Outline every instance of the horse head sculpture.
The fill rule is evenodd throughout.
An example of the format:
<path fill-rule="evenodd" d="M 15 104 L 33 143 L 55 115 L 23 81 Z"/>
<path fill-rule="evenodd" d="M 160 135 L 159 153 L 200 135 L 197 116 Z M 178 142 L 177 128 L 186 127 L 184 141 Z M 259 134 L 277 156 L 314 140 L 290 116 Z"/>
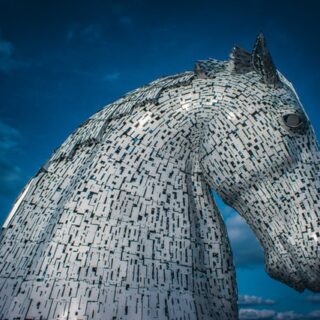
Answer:
<path fill-rule="evenodd" d="M 262 34 L 257 38 L 252 54 L 237 47 L 232 52 L 227 69 L 215 75 L 214 95 L 223 97 L 211 109 L 206 107 L 207 117 L 203 120 L 206 124 L 200 150 L 201 154 L 201 165 L 211 187 L 218 192 L 222 199 L 244 217 L 256 235 L 265 251 L 266 269 L 271 276 L 300 291 L 306 288 L 316 292 L 320 291 L 320 195 L 319 172 L 320 164 L 319 151 L 315 134 L 293 87 L 275 67 Z M 205 65 L 202 71 L 205 75 Z"/>
<path fill-rule="evenodd" d="M 206 319 L 233 320 L 238 318 L 236 279 L 226 228 L 210 192 L 212 188 L 247 221 L 264 248 L 267 270 L 271 276 L 298 290 L 320 291 L 319 154 L 315 134 L 293 87 L 274 66 L 263 36 L 259 35 L 251 54 L 237 47 L 232 52 L 229 61 L 210 60 L 197 62 L 195 70 L 161 78 L 133 91 L 94 114 L 66 139 L 20 194 L 3 226 L 0 241 L 0 319 L 93 319 L 98 320 L 133 319 Z"/>

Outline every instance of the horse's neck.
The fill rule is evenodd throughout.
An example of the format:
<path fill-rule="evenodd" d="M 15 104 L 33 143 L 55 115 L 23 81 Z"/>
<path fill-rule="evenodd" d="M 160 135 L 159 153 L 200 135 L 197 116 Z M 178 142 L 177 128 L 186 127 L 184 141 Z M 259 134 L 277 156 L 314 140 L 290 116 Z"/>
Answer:
<path fill-rule="evenodd" d="M 176 94 L 174 90 L 160 96 L 158 107 L 150 104 L 126 117 L 110 121 L 98 145 L 82 145 L 74 151 L 73 158 L 51 162 L 44 174 L 34 183 L 24 201 L 24 207 L 15 216 L 7 235 L 17 235 L 17 241 L 3 243 L 2 249 L 5 265 L 2 269 L 2 277 L 10 276 L 15 279 L 6 290 L 5 297 L 15 295 L 15 300 L 9 299 L 3 302 L 3 312 L 10 309 L 16 317 L 23 317 L 34 314 L 32 307 L 42 303 L 43 297 L 31 296 L 32 286 L 36 292 L 43 291 L 50 303 L 62 301 L 69 307 L 69 317 L 84 316 L 93 308 L 97 319 L 109 317 L 128 319 L 149 318 L 234 319 L 236 315 L 235 277 L 230 250 L 224 226 L 199 166 L 197 147 L 199 140 L 196 118 L 187 112 L 195 90 L 191 85 Z M 60 318 L 64 311 L 50 305 L 41 308 L 43 318 Z M 72 296 L 84 306 L 92 306 L 87 310 L 77 305 L 71 307 L 71 297 L 63 292 L 72 290 Z M 33 254 L 29 255 L 14 249 L 26 242 Z M 30 307 L 26 309 L 13 301 L 21 301 Z M 58 291 L 67 284 L 71 289 Z M 15 294 L 17 286 L 25 288 Z M 92 297 L 85 294 L 90 289 Z M 22 273 L 26 278 L 17 277 Z"/>

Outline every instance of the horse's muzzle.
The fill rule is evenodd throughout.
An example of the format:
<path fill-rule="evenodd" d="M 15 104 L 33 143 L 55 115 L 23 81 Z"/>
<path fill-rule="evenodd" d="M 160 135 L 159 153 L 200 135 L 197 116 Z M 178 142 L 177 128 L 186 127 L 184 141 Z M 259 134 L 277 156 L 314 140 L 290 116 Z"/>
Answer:
<path fill-rule="evenodd" d="M 298 253 L 294 245 L 283 236 L 279 235 L 277 238 L 283 247 L 285 254 L 277 255 L 275 251 L 273 251 L 266 253 L 266 269 L 269 275 L 273 278 L 281 281 L 285 283 L 289 286 L 302 293 L 306 289 L 315 292 L 320 292 L 320 256 L 306 258 L 302 255 L 300 250 Z M 320 253 L 320 243 L 315 243 L 318 248 L 318 252 Z"/>

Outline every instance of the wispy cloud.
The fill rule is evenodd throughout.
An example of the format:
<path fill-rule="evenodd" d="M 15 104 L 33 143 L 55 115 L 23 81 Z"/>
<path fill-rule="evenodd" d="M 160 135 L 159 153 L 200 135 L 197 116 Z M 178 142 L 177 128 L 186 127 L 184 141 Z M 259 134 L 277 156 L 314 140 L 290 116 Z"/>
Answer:
<path fill-rule="evenodd" d="M 265 299 L 261 297 L 250 295 L 240 295 L 238 299 L 238 304 L 241 305 L 245 306 L 246 305 L 271 305 L 275 304 L 275 301 L 270 299 Z"/>
<path fill-rule="evenodd" d="M 272 320 L 276 316 L 276 312 L 273 310 L 261 309 L 263 310 L 251 309 L 240 309 L 239 312 L 239 319 L 244 320 L 252 320 L 265 319 Z"/>
<path fill-rule="evenodd" d="M 261 310 L 248 308 L 244 308 L 239 310 L 239 319 L 242 320 L 263 320 L 261 319 L 268 320 L 319 320 L 320 318 L 320 310 L 315 310 L 304 314 L 293 311 L 277 312 L 276 310 L 264 309 Z"/>
<path fill-rule="evenodd" d="M 294 320 L 303 319 L 307 319 L 309 318 L 305 318 L 309 315 L 305 315 L 292 311 L 287 311 L 285 312 L 281 312 L 277 313 L 274 319 L 277 320 Z"/>
<path fill-rule="evenodd" d="M 311 312 L 307 315 L 309 318 L 310 319 L 320 319 L 320 310 L 315 310 Z"/>
<path fill-rule="evenodd" d="M 259 243 L 251 230 L 242 217 L 233 211 L 233 213 L 228 212 L 226 220 L 226 224 L 230 240 L 232 247 L 235 263 L 237 267 L 244 267 L 248 268 L 252 267 L 256 265 L 263 264 L 264 260 L 263 252 L 261 247 Z M 225 210 L 230 210 L 227 206 Z"/>
<path fill-rule="evenodd" d="M 318 295 L 314 294 L 316 295 L 311 295 L 306 297 L 306 301 L 317 304 L 320 304 L 320 295 Z"/>
<path fill-rule="evenodd" d="M 320 310 L 315 310 L 305 314 L 299 313 L 293 311 L 281 312 L 277 313 L 274 319 L 275 320 L 318 320 L 320 319 Z"/>

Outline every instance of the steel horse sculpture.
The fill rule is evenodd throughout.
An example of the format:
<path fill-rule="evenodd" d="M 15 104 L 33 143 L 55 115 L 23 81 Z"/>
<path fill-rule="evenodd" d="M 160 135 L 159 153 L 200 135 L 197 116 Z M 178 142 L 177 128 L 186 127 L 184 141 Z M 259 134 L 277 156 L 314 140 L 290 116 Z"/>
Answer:
<path fill-rule="evenodd" d="M 319 208 L 319 150 L 314 132 L 293 87 L 275 67 L 262 34 L 257 37 L 252 54 L 235 46 L 228 61 L 209 60 L 197 62 L 194 71 L 161 78 L 130 93 L 99 111 L 77 129 L 52 156 L 20 194 L 2 229 L 0 252 L 0 319 L 98 319 L 102 320 L 123 319 L 202 319 L 232 320 L 238 318 L 236 281 L 231 251 L 225 226 L 211 195 L 212 188 L 247 221 L 264 248 L 266 268 L 270 276 L 300 291 L 306 289 L 320 291 L 319 243 L 320 239 Z"/>

